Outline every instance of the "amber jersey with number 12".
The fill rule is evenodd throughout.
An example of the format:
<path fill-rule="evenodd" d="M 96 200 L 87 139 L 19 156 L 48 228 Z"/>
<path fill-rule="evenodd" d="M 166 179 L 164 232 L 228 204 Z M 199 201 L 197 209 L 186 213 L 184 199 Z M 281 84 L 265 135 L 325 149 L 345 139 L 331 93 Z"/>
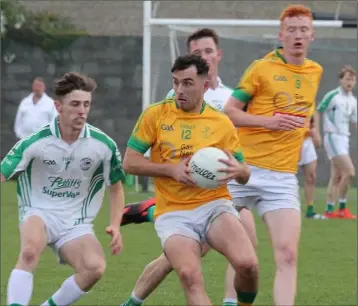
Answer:
<path fill-rule="evenodd" d="M 282 50 L 278 49 L 266 55 L 263 59 L 254 61 L 244 74 L 232 95 L 240 101 L 247 103 L 247 112 L 254 115 L 269 116 L 288 114 L 300 119 L 305 123 L 305 127 L 290 131 L 271 131 L 264 128 L 251 128 L 242 127 L 238 129 L 240 140 L 247 163 L 259 167 L 276 171 L 296 173 L 298 165 L 302 143 L 309 128 L 310 121 L 315 109 L 315 101 L 323 69 L 318 63 L 305 58 L 304 64 L 300 66 L 291 65 L 286 62 L 282 54 Z"/>
<path fill-rule="evenodd" d="M 243 157 L 237 133 L 234 126 L 227 116 L 217 110 L 213 107 L 208 105 L 204 102 L 200 113 L 187 113 L 178 108 L 174 99 L 170 98 L 158 103 L 152 105 L 144 111 L 138 121 L 128 142 L 128 147 L 143 154 L 151 147 L 151 159 L 154 163 L 167 164 L 178 164 L 183 159 L 193 154 L 198 150 L 205 147 L 215 147 L 229 150 L 237 160 L 243 161 Z M 166 212 L 182 210 L 190 210 L 217 199 L 232 199 L 227 189 L 226 185 L 222 186 L 215 190 L 209 190 L 183 184 L 171 178 L 163 177 L 156 177 L 154 180 L 157 203 L 155 213 L 156 217 Z"/>

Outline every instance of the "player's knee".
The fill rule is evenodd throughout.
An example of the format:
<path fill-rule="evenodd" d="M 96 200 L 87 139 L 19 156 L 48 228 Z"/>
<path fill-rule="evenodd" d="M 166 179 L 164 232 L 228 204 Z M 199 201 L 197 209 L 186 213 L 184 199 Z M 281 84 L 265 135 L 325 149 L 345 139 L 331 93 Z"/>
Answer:
<path fill-rule="evenodd" d="M 295 248 L 285 245 L 287 246 L 281 246 L 276 248 L 275 251 L 275 258 L 276 264 L 278 268 L 290 266 L 291 267 L 296 266 L 297 262 L 297 251 Z"/>
<path fill-rule="evenodd" d="M 355 177 L 355 169 L 353 168 L 349 168 L 347 172 L 347 175 L 349 179 L 351 179 Z"/>
<path fill-rule="evenodd" d="M 182 284 L 188 289 L 197 287 L 203 285 L 203 278 L 199 267 L 194 267 L 196 266 L 190 264 L 183 267 L 178 270 L 178 276 L 181 281 Z"/>
<path fill-rule="evenodd" d="M 242 277 L 249 278 L 253 278 L 257 277 L 259 268 L 258 267 L 258 260 L 256 256 L 249 256 L 245 257 L 241 256 L 241 258 L 239 258 L 233 262 L 232 261 L 232 266 L 236 273 L 240 274 Z"/>
<path fill-rule="evenodd" d="M 40 257 L 40 252 L 36 247 L 35 245 L 29 244 L 23 248 L 23 249 L 20 254 L 20 261 L 24 264 L 28 266 L 31 266 L 37 263 Z"/>
<path fill-rule="evenodd" d="M 100 279 L 101 279 L 105 272 L 106 268 L 106 263 L 104 258 L 97 256 L 99 257 L 92 258 L 86 261 L 82 267 L 81 271 L 78 272 L 83 272 L 87 274 L 92 280 L 96 281 Z"/>
<path fill-rule="evenodd" d="M 315 185 L 316 183 L 316 173 L 314 172 L 310 173 L 305 177 L 306 184 L 311 185 Z"/>

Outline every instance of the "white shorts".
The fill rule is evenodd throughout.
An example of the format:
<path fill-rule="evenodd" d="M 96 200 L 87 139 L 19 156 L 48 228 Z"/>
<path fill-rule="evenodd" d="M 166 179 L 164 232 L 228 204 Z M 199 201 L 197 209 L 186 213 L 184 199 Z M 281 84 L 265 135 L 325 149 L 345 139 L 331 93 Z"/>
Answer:
<path fill-rule="evenodd" d="M 258 213 L 261 217 L 267 212 L 282 209 L 293 209 L 300 210 L 300 202 L 298 181 L 296 175 L 292 173 L 278 172 L 253 166 L 249 166 L 251 170 L 251 175 L 247 185 L 242 185 L 234 181 L 229 182 L 228 187 L 229 190 L 233 199 L 234 207 L 238 209 L 245 207 L 251 210 L 255 207 Z"/>
<path fill-rule="evenodd" d="M 313 141 L 311 137 L 308 138 L 304 140 L 301 151 L 301 158 L 299 162 L 299 166 L 303 166 L 312 163 L 312 162 L 317 160 L 317 156 L 315 147 Z"/>
<path fill-rule="evenodd" d="M 163 214 L 158 217 L 155 222 L 155 228 L 160 239 L 163 249 L 166 240 L 173 235 L 181 235 L 195 240 L 201 243 L 206 242 L 206 236 L 213 220 L 224 213 L 229 213 L 238 217 L 239 219 L 239 214 L 232 205 L 232 201 L 224 199 L 219 199 L 203 205 L 195 209 L 191 210 L 175 211 Z"/>
<path fill-rule="evenodd" d="M 327 155 L 330 161 L 333 157 L 334 157 L 342 155 L 349 155 L 349 137 L 345 135 L 343 135 L 332 133 L 325 133 L 324 136 L 324 147 L 326 151 Z"/>
<path fill-rule="evenodd" d="M 89 223 L 74 225 L 73 220 L 69 221 L 59 217 L 51 211 L 30 207 L 25 207 L 22 223 L 29 217 L 34 215 L 40 217 L 45 224 L 48 238 L 48 242 L 47 243 L 52 249 L 55 253 L 58 259 L 59 263 L 65 264 L 66 262 L 60 258 L 59 251 L 62 246 L 66 243 L 74 239 L 78 238 L 87 234 L 95 235 L 93 228 L 93 224 Z"/>

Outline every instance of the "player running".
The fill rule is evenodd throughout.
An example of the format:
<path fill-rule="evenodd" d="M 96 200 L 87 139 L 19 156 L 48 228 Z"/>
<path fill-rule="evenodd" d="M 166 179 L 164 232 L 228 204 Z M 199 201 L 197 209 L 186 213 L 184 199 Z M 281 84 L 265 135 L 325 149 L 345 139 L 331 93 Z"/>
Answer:
<path fill-rule="evenodd" d="M 275 305 L 294 305 L 296 292 L 297 266 L 297 257 L 301 226 L 300 202 L 296 175 L 301 149 L 305 134 L 308 130 L 310 121 L 315 109 L 315 100 L 323 69 L 319 64 L 306 58 L 308 47 L 314 39 L 314 32 L 312 24 L 312 14 L 309 8 L 299 5 L 292 5 L 283 11 L 280 17 L 281 24 L 279 34 L 279 39 L 283 47 L 274 51 L 263 59 L 254 61 L 246 71 L 233 94 L 224 109 L 234 124 L 239 127 L 239 135 L 247 163 L 251 170 L 250 181 L 244 186 L 233 181 L 228 185 L 235 206 L 240 210 L 256 208 L 266 225 L 272 242 L 276 267 L 276 274 L 274 282 L 273 295 Z M 242 111 L 247 104 L 247 112 Z M 255 234 L 249 233 L 250 238 Z"/>
<path fill-rule="evenodd" d="M 302 147 L 300 157 L 299 166 L 302 168 L 304 176 L 304 187 L 306 207 L 306 217 L 310 219 L 326 219 L 326 217 L 322 215 L 315 212 L 314 207 L 314 195 L 316 180 L 317 158 L 316 148 L 320 147 L 322 142 L 317 124 L 317 120 L 314 120 L 315 116 L 313 116 L 310 123 L 310 130 L 306 133 L 304 141 Z"/>
<path fill-rule="evenodd" d="M 93 229 L 93 222 L 102 204 L 105 184 L 109 187 L 109 192 L 111 211 L 110 224 L 105 230 L 112 238 L 111 244 L 112 254 L 119 254 L 122 248 L 122 240 L 119 228 L 124 206 L 124 193 L 121 182 L 124 178 L 120 154 L 114 141 L 100 130 L 86 123 L 92 100 L 92 94 L 96 86 L 93 80 L 77 73 L 67 73 L 55 83 L 55 93 L 58 99 L 55 103 L 59 115 L 54 121 L 37 132 L 18 142 L 6 156 L 1 164 L 1 182 L 5 181 L 18 172 L 22 172 L 18 179 L 17 193 L 19 204 L 21 247 L 18 261 L 9 278 L 7 292 L 7 305 L 29 305 L 33 290 L 33 273 L 37 267 L 42 251 L 49 245 L 57 255 L 60 262 L 69 264 L 75 270 L 75 274 L 66 279 L 61 286 L 43 305 L 70 305 L 86 294 L 101 278 L 105 270 L 106 263 L 100 242 L 96 239 Z"/>
<path fill-rule="evenodd" d="M 352 90 L 356 83 L 356 72 L 349 66 L 344 66 L 339 75 L 340 86 L 326 94 L 318 106 L 317 111 L 323 115 L 324 142 L 324 146 L 331 165 L 331 174 L 328 188 L 326 210 L 325 216 L 329 218 L 334 218 L 357 219 L 346 206 L 346 199 L 350 181 L 355 175 L 355 169 L 349 153 L 350 122 L 352 122 L 357 130 L 357 100 L 353 95 Z M 334 206 L 339 196 L 339 209 L 334 212 Z"/>
<path fill-rule="evenodd" d="M 225 256 L 236 270 L 235 287 L 239 299 L 256 295 L 257 274 L 257 260 L 254 249 L 238 217 L 238 212 L 234 209 L 225 183 L 231 178 L 245 184 L 249 178 L 250 173 L 244 164 L 236 131 L 230 120 L 224 115 L 205 103 L 203 96 L 209 85 L 207 78 L 209 68 L 205 60 L 196 55 L 186 55 L 177 58 L 172 68 L 175 99 L 168 99 L 150 106 L 142 115 L 136 125 L 129 141 L 123 164 L 126 171 L 131 174 L 155 177 L 157 206 L 155 212 L 156 218 L 155 227 L 167 258 L 176 272 L 183 287 L 188 305 L 212 305 L 205 289 L 201 269 L 201 249 L 204 241 Z M 228 150 L 228 169 L 223 169 L 227 174 L 222 186 L 215 190 L 207 190 L 196 187 L 190 176 L 187 164 L 190 156 L 199 149 L 212 146 Z M 142 156 L 151 147 L 151 162 Z"/>

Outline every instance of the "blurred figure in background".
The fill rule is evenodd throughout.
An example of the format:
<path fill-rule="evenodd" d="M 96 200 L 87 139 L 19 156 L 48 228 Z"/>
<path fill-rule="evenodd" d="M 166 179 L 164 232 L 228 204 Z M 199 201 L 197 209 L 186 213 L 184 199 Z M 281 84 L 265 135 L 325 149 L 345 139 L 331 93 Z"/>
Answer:
<path fill-rule="evenodd" d="M 40 77 L 36 77 L 33 81 L 32 86 L 32 93 L 30 94 L 21 101 L 17 112 L 15 120 L 14 129 L 16 135 L 18 139 L 22 139 L 28 136 L 38 130 L 42 127 L 50 123 L 57 115 L 53 99 L 48 96 L 45 92 L 46 87 L 45 84 L 44 79 Z"/>

